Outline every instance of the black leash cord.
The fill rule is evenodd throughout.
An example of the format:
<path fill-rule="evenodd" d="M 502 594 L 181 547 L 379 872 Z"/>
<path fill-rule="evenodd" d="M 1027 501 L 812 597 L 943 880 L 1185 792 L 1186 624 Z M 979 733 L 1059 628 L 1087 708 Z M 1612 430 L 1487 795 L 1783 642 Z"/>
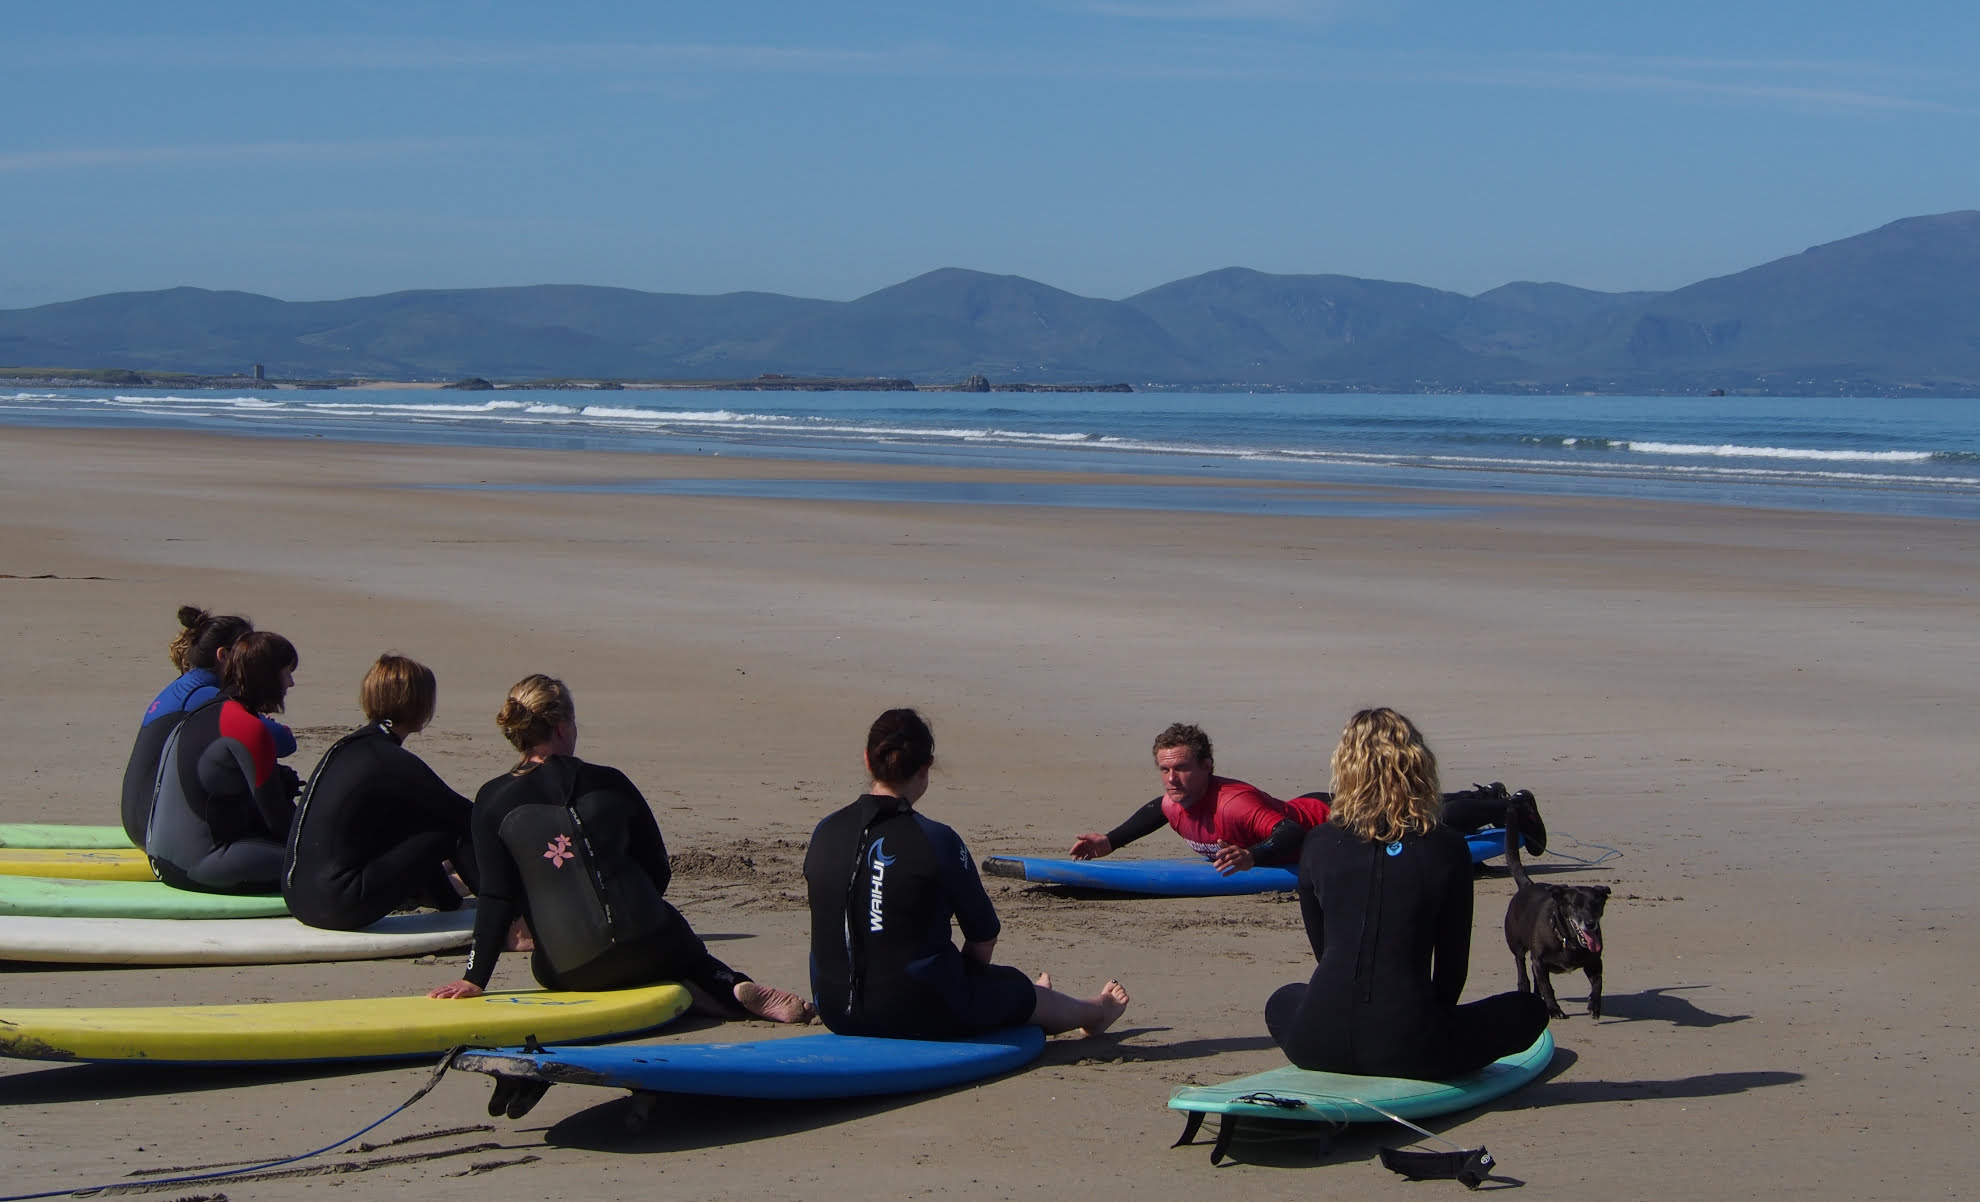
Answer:
<path fill-rule="evenodd" d="M 357 1132 L 309 1152 L 261 1163 L 216 1171 L 171 1177 L 151 1178 L 138 1182 L 126 1180 L 109 1184 L 67 1188 L 0 1197 L 0 1202 L 22 1202 L 126 1188 L 139 1184 L 147 1187 L 185 1184 L 238 1176 L 284 1166 L 324 1154 L 357 1140 L 409 1108 L 434 1088 L 451 1065 L 454 1055 L 464 1049 L 457 1047 L 446 1052 L 425 1083 L 403 1103 Z"/>

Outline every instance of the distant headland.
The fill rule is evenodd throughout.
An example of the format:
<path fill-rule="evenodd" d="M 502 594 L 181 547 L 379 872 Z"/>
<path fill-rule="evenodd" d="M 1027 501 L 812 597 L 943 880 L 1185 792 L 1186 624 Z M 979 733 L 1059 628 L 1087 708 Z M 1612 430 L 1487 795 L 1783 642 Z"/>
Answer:
<path fill-rule="evenodd" d="M 108 295 L 0 313 L 0 364 L 28 365 L 0 372 L 16 384 L 183 388 L 435 386 L 479 379 L 492 387 L 804 390 L 861 389 L 1010 391 L 1199 390 L 1646 394 L 1980 396 L 1980 210 L 1911 218 L 1759 266 L 1668 292 L 1600 292 L 1554 283 L 1512 283 L 1472 296 L 1409 284 L 1331 275 L 1275 275 L 1233 267 L 1162 285 L 1119 301 L 1083 297 L 1020 277 L 944 268 L 845 303 L 754 292 L 704 296 L 565 285 L 408 292 L 336 301 L 287 302 L 259 295 L 188 288 Z"/>

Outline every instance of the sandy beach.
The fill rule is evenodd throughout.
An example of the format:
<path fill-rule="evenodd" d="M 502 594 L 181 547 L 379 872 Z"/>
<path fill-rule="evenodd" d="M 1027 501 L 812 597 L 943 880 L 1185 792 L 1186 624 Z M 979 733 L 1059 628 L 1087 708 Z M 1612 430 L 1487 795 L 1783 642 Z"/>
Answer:
<path fill-rule="evenodd" d="M 744 459 L 372 446 L 173 433 L 0 430 L 0 608 L 19 707 L 1 729 L 0 821 L 115 822 L 120 774 L 142 706 L 174 675 L 164 653 L 183 602 L 243 613 L 294 640 L 303 658 L 287 714 L 302 740 L 299 768 L 358 720 L 355 685 L 373 656 L 392 648 L 433 665 L 442 686 L 436 724 L 409 744 L 465 793 L 512 762 L 491 718 L 508 684 L 534 670 L 563 676 L 576 691 L 585 757 L 623 769 L 645 790 L 680 866 L 671 896 L 723 957 L 763 981 L 805 987 L 807 925 L 799 863 L 812 824 L 860 792 L 859 745 L 879 709 L 910 703 L 935 724 L 939 771 L 922 810 L 961 831 L 975 854 L 1061 855 L 1076 832 L 1107 829 L 1156 791 L 1148 742 L 1170 720 L 1200 721 L 1216 740 L 1218 769 L 1282 796 L 1326 785 L 1326 756 L 1350 711 L 1389 703 L 1425 728 L 1451 788 L 1495 779 L 1537 792 L 1559 851 L 1621 856 L 1592 869 L 1545 856 L 1551 880 L 1609 884 L 1606 1017 L 1587 1019 L 1581 978 L 1561 978 L 1560 1054 L 1546 1079 L 1488 1109 L 1431 1124 L 1456 1142 L 1485 1145 L 1531 1196 L 1916 1198 L 1962 1194 L 1976 1085 L 1971 877 L 1980 761 L 1980 533 L 1971 523 L 1589 499 L 1381 492 L 1421 516 L 1290 517 L 414 487 L 604 482 L 663 477 L 947 479 L 960 471 Z M 992 880 L 1006 929 L 997 956 L 1083 993 L 1118 975 L 1135 1001 L 1113 1034 L 1055 1041 L 1029 1071 L 943 1094 L 832 1105 L 681 1103 L 628 1132 L 622 1094 L 562 1085 L 521 1122 L 486 1117 L 487 1079 L 459 1073 L 351 1151 L 295 1165 L 313 1172 L 207 1186 L 237 1200 L 416 1191 L 427 1197 L 997 1197 L 1280 1198 L 1296 1191 L 1418 1198 L 1459 1186 L 1406 1184 L 1373 1159 L 1401 1130 L 1354 1131 L 1317 1162 L 1310 1145 L 1247 1140 L 1217 1169 L 1203 1147 L 1169 1149 L 1182 1124 L 1164 1105 L 1172 1091 L 1282 1064 L 1262 1028 L 1264 997 L 1312 968 L 1296 907 L 1276 898 L 1100 900 Z M 0 1061 L 0 1182 L 8 1193 L 105 1184 L 137 1172 L 291 1156 L 359 1128 L 405 1099 L 432 1066 L 182 1071 Z M 4 1007 L 246 1001 L 422 992 L 459 974 L 442 962 L 111 971 L 0 969 Z M 1509 880 L 1480 878 L 1468 998 L 1513 987 L 1501 926 Z M 782 1029 L 688 1021 L 656 1039 L 768 1038 Z M 1182 855 L 1166 831 L 1123 854 Z M 524 957 L 508 956 L 494 983 L 527 985 Z"/>

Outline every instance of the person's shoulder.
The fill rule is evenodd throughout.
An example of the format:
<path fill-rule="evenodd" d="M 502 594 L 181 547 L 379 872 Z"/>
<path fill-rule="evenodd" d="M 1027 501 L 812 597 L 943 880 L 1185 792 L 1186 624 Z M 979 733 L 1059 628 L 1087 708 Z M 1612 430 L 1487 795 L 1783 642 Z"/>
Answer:
<path fill-rule="evenodd" d="M 1212 776 L 1213 786 L 1220 802 L 1241 800 L 1257 802 L 1261 804 L 1277 804 L 1276 799 L 1250 783 L 1234 778 Z"/>
<path fill-rule="evenodd" d="M 1458 858 L 1470 863 L 1470 852 L 1468 840 L 1465 836 L 1453 828 L 1440 823 L 1428 833 L 1419 837 L 1424 846 L 1441 855 Z"/>

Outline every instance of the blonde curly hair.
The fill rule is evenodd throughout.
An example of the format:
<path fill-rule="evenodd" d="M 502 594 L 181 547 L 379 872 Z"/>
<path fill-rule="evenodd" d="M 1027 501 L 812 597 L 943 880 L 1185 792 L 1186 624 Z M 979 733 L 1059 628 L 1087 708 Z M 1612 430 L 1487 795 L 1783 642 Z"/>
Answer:
<path fill-rule="evenodd" d="M 1408 834 L 1426 835 L 1441 822 L 1441 795 L 1435 756 L 1411 721 L 1391 708 L 1362 709 L 1349 719 L 1330 761 L 1335 790 L 1329 821 L 1365 838 L 1386 844 Z"/>

